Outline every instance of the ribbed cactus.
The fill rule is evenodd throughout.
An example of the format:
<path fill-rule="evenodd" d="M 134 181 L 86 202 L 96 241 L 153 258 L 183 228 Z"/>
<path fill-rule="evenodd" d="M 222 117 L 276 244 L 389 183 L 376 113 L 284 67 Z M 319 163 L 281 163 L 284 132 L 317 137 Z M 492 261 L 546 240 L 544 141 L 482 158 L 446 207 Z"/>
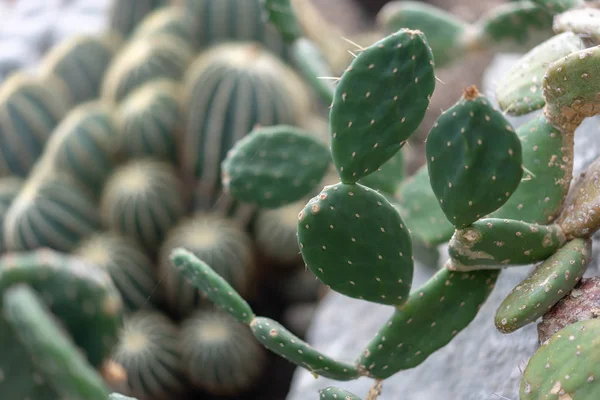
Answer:
<path fill-rule="evenodd" d="M 170 0 L 112 0 L 111 3 L 109 19 L 108 23 L 109 29 L 118 33 L 126 40 L 145 17 L 156 9 L 168 4 Z"/>
<path fill-rule="evenodd" d="M 155 37 L 165 35 L 172 35 L 177 37 L 187 43 L 190 48 L 195 49 L 199 43 L 198 35 L 199 37 L 197 26 L 193 17 L 185 8 L 174 6 L 168 6 L 159 8 L 147 15 L 143 19 L 133 32 L 132 36 L 134 40 L 143 37 Z"/>

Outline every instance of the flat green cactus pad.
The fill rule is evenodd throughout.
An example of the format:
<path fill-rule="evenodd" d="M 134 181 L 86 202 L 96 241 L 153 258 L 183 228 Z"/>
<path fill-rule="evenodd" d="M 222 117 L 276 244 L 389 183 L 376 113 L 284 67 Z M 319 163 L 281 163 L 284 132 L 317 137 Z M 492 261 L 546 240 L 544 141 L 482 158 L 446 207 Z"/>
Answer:
<path fill-rule="evenodd" d="M 81 354 L 74 343 L 65 335 L 62 327 L 53 317 L 50 311 L 32 288 L 22 284 L 18 284 L 6 290 L 3 297 L 3 309 L 4 315 L 18 337 L 27 350 L 42 378 L 62 396 L 75 400 L 106 400 L 109 393 L 101 377 L 86 360 L 85 356 Z"/>
<path fill-rule="evenodd" d="M 259 0 L 261 7 L 266 15 L 266 19 L 277 28 L 285 41 L 292 42 L 302 36 L 304 35 L 300 23 L 295 14 L 290 0 Z"/>
<path fill-rule="evenodd" d="M 319 390 L 319 398 L 323 400 L 361 400 L 359 397 L 343 389 L 331 386 L 330 386 L 323 389 Z"/>
<path fill-rule="evenodd" d="M 361 50 L 360 50 L 337 84 L 330 114 L 331 150 L 336 167 L 343 183 L 354 183 L 370 173 L 374 172 L 396 153 L 422 122 L 435 86 L 433 55 L 422 32 L 402 29 Z"/>
<path fill-rule="evenodd" d="M 596 115 L 600 112 L 600 100 L 597 95 L 600 91 L 600 81 L 595 79 L 600 63 L 600 45 L 572 53 L 551 64 L 548 68 L 543 81 L 543 91 L 546 102 L 545 114 L 549 121 L 559 127 L 563 133 L 574 132 L 584 119 Z"/>
<path fill-rule="evenodd" d="M 485 302 L 492 290 L 499 274 L 498 270 L 484 270 L 469 272 L 455 272 L 443 268 L 421 287 L 413 291 L 405 304 L 398 308 L 357 360 L 360 371 L 378 379 L 386 379 L 401 370 L 412 368 L 420 364 L 432 354 L 447 344 L 475 318 L 481 305 Z"/>
<path fill-rule="evenodd" d="M 265 208 L 276 208 L 296 201 L 309 194 L 323 178 L 332 161 L 328 148 L 313 136 L 295 127 L 284 125 L 256 128 L 233 147 L 222 164 L 222 180 L 224 188 L 234 197 L 243 202 L 257 204 Z"/>
<path fill-rule="evenodd" d="M 352 380 L 358 378 L 358 372 L 355 366 L 345 363 L 336 361 L 326 356 L 313 348 L 307 343 L 298 338 L 277 322 L 271 319 L 264 317 L 256 317 L 250 325 L 255 338 L 267 348 L 289 361 L 299 365 L 317 375 L 341 381 Z"/>
<path fill-rule="evenodd" d="M 598 334 L 600 330 L 600 319 L 592 319 L 575 323 L 564 328 L 551 337 L 547 343 L 541 346 L 529 361 L 528 365 L 523 375 L 520 387 L 520 400 L 591 400 L 600 398 L 600 343 Z"/>
<path fill-rule="evenodd" d="M 522 156 L 525 173 L 517 189 L 505 204 L 489 216 L 495 218 L 504 218 L 527 221 L 531 223 L 544 224 L 553 222 L 560 212 L 570 187 L 572 176 L 574 148 L 574 135 L 562 135 L 559 130 L 549 123 L 542 114 L 534 119 L 520 126 L 517 132 L 522 144 Z"/>
<path fill-rule="evenodd" d="M 21 253 L 7 253 L 0 260 L 0 294 L 13 285 L 25 283 L 39 293 L 52 312 L 63 324 L 77 346 L 81 348 L 92 366 L 97 368 L 101 366 L 117 343 L 119 330 L 122 324 L 123 305 L 121 296 L 107 273 L 98 267 L 66 254 L 47 249 Z"/>
<path fill-rule="evenodd" d="M 399 151 L 375 172 L 366 176 L 358 182 L 363 185 L 390 195 L 394 194 L 403 180 L 404 178 L 404 155 L 402 150 Z"/>
<path fill-rule="evenodd" d="M 558 218 L 557 222 L 563 229 L 568 238 L 577 237 L 591 237 L 600 227 L 600 187 L 598 183 L 600 180 L 600 158 L 590 165 L 574 184 L 572 189 L 565 202 L 563 210 Z"/>
<path fill-rule="evenodd" d="M 386 32 L 390 33 L 402 28 L 418 30 L 424 33 L 435 57 L 436 66 L 441 67 L 451 63 L 468 50 L 463 47 L 463 37 L 470 27 L 467 23 L 459 19 L 453 14 L 427 3 L 414 1 L 390 1 L 382 8 L 377 17 L 378 23 Z"/>
<path fill-rule="evenodd" d="M 522 265 L 544 260 L 549 257 L 567 241 L 559 225 L 541 225 L 505 219 L 486 218 L 475 222 L 469 227 L 456 231 L 449 244 L 449 251 L 452 268 L 456 270 L 465 271 L 487 268 L 500 268 L 507 265 Z"/>
<path fill-rule="evenodd" d="M 538 319 L 572 290 L 582 277 L 591 256 L 591 241 L 582 239 L 574 239 L 566 244 L 553 255 L 538 266 L 534 272 L 516 287 L 504 300 L 496 312 L 495 323 L 498 330 L 504 333 L 510 333 Z"/>
<path fill-rule="evenodd" d="M 417 239 L 430 246 L 435 246 L 447 242 L 452 236 L 455 228 L 448 220 L 440 207 L 440 203 L 432 190 L 429 180 L 427 165 L 424 165 L 412 176 L 403 183 L 396 194 L 401 207 L 399 211 L 411 232 L 412 237 Z"/>
<path fill-rule="evenodd" d="M 353 185 L 339 183 L 335 185 L 325 187 L 321 193 L 309 201 L 299 215 L 298 228 L 298 239 L 301 253 L 309 269 L 324 283 L 336 291 L 348 296 L 378 303 L 392 305 L 401 304 L 405 301 L 411 286 L 413 273 L 412 242 L 409 232 L 397 211 L 382 195 L 371 189 L 359 184 Z"/>
<path fill-rule="evenodd" d="M 462 98 L 440 116 L 429 133 L 426 144 L 427 163 L 431 186 L 447 219 L 460 230 L 502 206 L 517 188 L 523 175 L 521 142 L 510 124 L 499 111 L 495 110 L 487 99 L 473 86 L 465 90 Z"/>
<path fill-rule="evenodd" d="M 191 252 L 182 248 L 177 248 L 171 254 L 170 258 L 174 268 L 175 268 L 190 281 L 190 283 L 199 289 L 216 305 L 223 310 L 229 313 L 239 321 L 245 324 L 249 324 L 255 317 L 254 313 L 248 304 L 231 286 L 227 281 L 220 276 L 209 266 L 197 257 Z"/>
<path fill-rule="evenodd" d="M 572 52 L 584 49 L 585 47 L 580 37 L 571 32 L 565 32 L 551 38 L 536 46 L 518 60 L 515 64 L 502 78 L 497 84 L 496 97 L 501 109 L 510 115 L 523 115 L 542 108 L 545 104 L 542 89 L 543 78 L 549 64 L 556 61 Z"/>

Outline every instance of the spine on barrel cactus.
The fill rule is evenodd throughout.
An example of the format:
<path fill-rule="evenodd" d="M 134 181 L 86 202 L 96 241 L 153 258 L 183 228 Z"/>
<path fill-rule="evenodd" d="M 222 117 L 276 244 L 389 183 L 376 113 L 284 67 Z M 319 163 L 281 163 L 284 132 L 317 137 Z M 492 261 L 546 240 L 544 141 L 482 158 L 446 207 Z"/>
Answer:
<path fill-rule="evenodd" d="M 180 93 L 181 87 L 176 81 L 162 79 L 147 83 L 134 91 L 124 99 L 120 106 L 116 111 L 115 116 L 119 137 L 119 147 L 122 153 L 130 159 L 134 159 L 150 157 L 170 162 L 174 165 L 179 165 L 178 153 L 181 143 L 181 137 L 183 126 L 182 106 Z"/>
<path fill-rule="evenodd" d="M 120 50 L 111 63 L 104 78 L 101 89 L 101 97 L 108 101 L 119 103 L 130 93 L 147 82 L 163 78 L 177 80 L 182 77 L 193 57 L 193 52 L 189 45 L 177 37 L 169 34 L 156 37 L 142 37 L 131 41 Z"/>
<path fill-rule="evenodd" d="M 41 67 L 43 75 L 54 75 L 62 79 L 67 88 L 73 105 L 96 99 L 100 93 L 100 87 L 107 69 L 121 44 L 119 38 L 109 34 L 102 35 L 79 35 L 65 40 L 52 49 L 44 58 Z"/>
<path fill-rule="evenodd" d="M 79 184 L 68 174 L 54 171 L 44 161 L 38 165 L 10 206 L 5 215 L 3 232 L 6 249 L 11 252 L 33 250 L 46 247 L 60 251 L 70 251 L 82 240 L 100 230 L 101 224 L 96 202 L 92 194 Z"/>
<path fill-rule="evenodd" d="M 107 178 L 117 164 L 119 154 L 118 141 L 118 133 L 114 118 L 114 110 L 111 104 L 100 102 L 89 102 L 73 108 L 59 124 L 49 139 L 41 156 L 42 162 L 55 170 L 72 176 L 80 185 L 85 187 L 97 197 L 100 193 Z"/>
<path fill-rule="evenodd" d="M 169 4 L 169 0 L 131 0 L 127 1 L 119 0 L 112 0 L 108 20 L 108 28 L 112 31 L 117 32 L 124 39 L 128 39 L 132 33 L 146 16 L 159 8 Z"/>
<path fill-rule="evenodd" d="M 185 190 L 173 167 L 167 163 L 150 159 L 142 159 L 131 161 L 117 168 L 107 180 L 100 201 L 99 212 L 105 226 L 111 230 L 133 239 L 150 254 L 156 254 L 158 247 L 169 230 L 182 218 L 186 211 Z"/>
<path fill-rule="evenodd" d="M 194 62 L 186 74 L 183 86 L 185 90 L 183 100 L 186 110 L 186 118 L 180 156 L 186 183 L 195 188 L 195 207 L 200 210 L 212 209 L 215 205 L 220 209 L 231 207 L 231 201 L 222 198 L 221 173 L 221 163 L 232 146 L 245 136 L 257 125 L 268 126 L 279 124 L 297 125 L 309 112 L 309 98 L 304 84 L 294 71 L 284 64 L 266 49 L 258 44 L 245 42 L 221 44 L 202 53 Z"/>
<path fill-rule="evenodd" d="M 210 262 L 217 272 L 238 291 L 246 295 L 250 295 L 254 283 L 256 263 L 253 245 L 251 238 L 233 219 L 214 213 L 199 213 L 182 221 L 170 230 L 160 248 L 159 257 L 159 274 L 165 295 L 167 304 L 175 314 L 182 316 L 188 315 L 202 303 L 202 296 L 195 287 L 191 286 L 183 276 L 173 269 L 169 258 L 171 253 L 175 248 L 184 247 L 206 262 Z"/>
<path fill-rule="evenodd" d="M 111 354 L 111 359 L 123 367 L 127 374 L 127 381 L 124 386 L 126 394 L 145 399 L 167 400 L 181 395 L 186 386 L 185 379 L 181 364 L 182 350 L 180 328 L 165 315 L 157 311 L 142 310 L 125 317 L 123 326 L 120 332 L 119 341 Z"/>
<path fill-rule="evenodd" d="M 267 360 L 265 350 L 254 338 L 253 334 L 247 326 L 240 323 L 227 313 L 219 310 L 210 308 L 198 310 L 182 322 L 181 334 L 182 360 L 183 368 L 186 376 L 194 386 L 216 395 L 241 395 L 256 386 L 265 369 Z"/>
<path fill-rule="evenodd" d="M 45 144 L 55 128 L 67 112 L 71 104 L 66 88 L 62 82 L 54 76 L 43 78 L 35 77 L 22 72 L 13 75 L 3 82 L 0 88 L 0 176 L 15 175 L 23 178 L 27 176 L 41 154 Z"/>
<path fill-rule="evenodd" d="M 3 378 L 0 382 L 0 390 L 8 398 L 30 398 L 34 400 L 43 400 L 53 395 L 71 397 L 76 389 L 93 388 L 87 395 L 103 390 L 99 385 L 99 378 L 94 372 L 106 375 L 110 366 L 110 355 L 117 343 L 123 315 L 121 297 L 107 274 L 96 266 L 82 261 L 67 254 L 47 249 L 27 252 L 15 252 L 3 255 L 0 259 L 0 301 L 5 318 L 0 319 L 3 344 L 3 352 L 0 362 Z M 60 322 L 60 327 L 54 321 Z"/>

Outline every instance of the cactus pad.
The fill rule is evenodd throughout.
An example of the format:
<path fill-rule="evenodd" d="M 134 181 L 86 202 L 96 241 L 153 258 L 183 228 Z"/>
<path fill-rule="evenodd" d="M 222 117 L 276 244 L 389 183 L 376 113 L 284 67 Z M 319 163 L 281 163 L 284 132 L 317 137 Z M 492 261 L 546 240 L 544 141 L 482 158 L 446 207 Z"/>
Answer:
<path fill-rule="evenodd" d="M 506 218 L 540 224 L 546 224 L 554 221 L 560 212 L 570 187 L 572 176 L 574 148 L 574 135 L 562 135 L 559 130 L 549 123 L 542 114 L 532 120 L 520 126 L 517 132 L 522 144 L 522 155 L 524 168 L 526 172 L 517 189 L 505 204 L 489 216 L 496 218 Z"/>
<path fill-rule="evenodd" d="M 600 46 L 574 52 L 553 63 L 548 68 L 543 83 L 543 91 L 546 102 L 545 114 L 549 121 L 558 127 L 564 133 L 574 132 L 584 119 L 596 115 L 600 112 L 600 100 L 597 95 L 600 90 L 600 82 L 594 79 L 600 59 Z"/>
<path fill-rule="evenodd" d="M 369 174 L 374 172 L 395 154 L 422 122 L 435 86 L 433 55 L 425 37 L 421 32 L 402 29 L 362 50 L 346 70 L 338 83 L 330 112 L 331 153 L 343 183 L 354 183 Z"/>
<path fill-rule="evenodd" d="M 452 236 L 455 229 L 445 216 L 436 197 L 430 185 L 428 171 L 425 164 L 412 176 L 401 185 L 396 195 L 400 205 L 400 213 L 411 232 L 413 239 L 417 239 L 429 246 L 435 246 L 447 242 Z"/>
<path fill-rule="evenodd" d="M 572 32 L 583 37 L 588 41 L 597 45 L 600 44 L 600 10 L 589 7 L 584 8 L 573 9 L 556 16 L 553 25 L 555 32 Z"/>
<path fill-rule="evenodd" d="M 541 346 L 529 361 L 522 378 L 520 388 L 520 400 L 588 400 L 600 398 L 600 387 L 598 379 L 600 375 L 600 342 L 597 335 L 600 330 L 600 319 L 591 319 L 570 325 L 556 333 L 547 343 Z"/>
<path fill-rule="evenodd" d="M 343 389 L 331 386 L 323 389 L 319 390 L 319 398 L 325 400 L 361 400 L 359 397 Z"/>
<path fill-rule="evenodd" d="M 542 89 L 543 78 L 549 64 L 575 51 L 581 50 L 585 47 L 581 38 L 569 31 L 555 36 L 533 48 L 516 62 L 514 66 L 507 72 L 497 84 L 496 97 L 501 109 L 511 115 L 523 115 L 542 108 L 545 104 Z"/>
<path fill-rule="evenodd" d="M 324 176 L 331 162 L 328 148 L 317 139 L 300 129 L 285 125 L 257 128 L 233 147 L 222 164 L 222 179 L 225 190 L 238 200 L 248 203 L 257 204 L 265 208 L 275 208 L 296 201 L 309 194 Z"/>
<path fill-rule="evenodd" d="M 504 333 L 510 333 L 538 319 L 561 299 L 567 295 L 579 281 L 584 273 L 591 255 L 591 241 L 582 239 L 574 239 L 565 245 L 553 255 L 538 266 L 533 273 L 516 287 L 505 299 L 496 312 L 495 323 L 498 330 Z"/>
<path fill-rule="evenodd" d="M 391 195 L 395 194 L 404 178 L 404 155 L 402 150 L 400 150 L 391 158 L 385 163 L 375 172 L 366 176 L 358 182 L 363 185 L 384 193 Z"/>
<path fill-rule="evenodd" d="M 99 374 L 95 371 L 68 336 L 65 336 L 62 326 L 55 320 L 45 304 L 38 296 L 35 291 L 26 285 L 18 284 L 5 291 L 3 298 L 3 314 L 20 340 L 27 350 L 28 356 L 33 358 L 36 368 L 41 374 L 44 381 L 56 390 L 60 395 L 73 400 L 106 400 L 109 392 Z M 9 394 L 3 390 L 4 396 Z"/>
<path fill-rule="evenodd" d="M 263 10 L 267 20 L 275 26 L 285 41 L 292 42 L 304 35 L 303 34 L 301 26 L 295 14 L 290 0 L 259 0 L 261 6 Z"/>
<path fill-rule="evenodd" d="M 414 290 L 405 304 L 399 307 L 388 321 L 369 344 L 357 361 L 360 371 L 379 379 L 385 379 L 404 369 L 412 368 L 420 364 L 432 354 L 447 344 L 462 330 L 467 327 L 477 314 L 480 307 L 486 300 L 494 287 L 499 271 L 493 270 L 485 270 L 469 272 L 455 272 L 443 268 L 421 287 Z"/>
<path fill-rule="evenodd" d="M 598 185 L 600 178 L 600 158 L 590 165 L 574 184 L 567 198 L 563 209 L 557 221 L 557 222 L 563 229 L 568 238 L 577 237 L 591 237 L 600 227 L 600 188 Z"/>
<path fill-rule="evenodd" d="M 486 268 L 500 268 L 507 265 L 521 265 L 544 260 L 549 257 L 564 244 L 566 240 L 561 228 L 557 225 L 541 225 L 506 219 L 486 218 L 475 222 L 467 228 L 456 230 L 449 244 L 449 254 L 452 259 L 450 263 L 454 270 L 465 271 Z"/>
<path fill-rule="evenodd" d="M 191 252 L 182 248 L 176 248 L 171 255 L 171 260 L 173 267 L 189 280 L 192 285 L 203 291 L 208 298 L 223 310 L 228 312 L 239 321 L 248 325 L 255 316 L 252 310 L 246 301 L 220 276 L 209 266 L 203 261 L 199 259 Z"/>
<path fill-rule="evenodd" d="M 395 305 L 404 303 L 410 290 L 413 275 L 412 242 L 407 228 L 397 211 L 382 195 L 371 189 L 358 184 L 352 185 L 340 183 L 332 186 L 326 186 L 319 195 L 311 199 L 299 215 L 298 228 L 298 237 L 301 253 L 309 269 L 324 283 L 336 291 L 345 295 L 383 304 Z"/>
<path fill-rule="evenodd" d="M 353 365 L 336 361 L 324 355 L 294 335 L 277 322 L 271 319 L 264 317 L 257 317 L 251 322 L 250 327 L 257 340 L 270 350 L 286 359 L 287 360 L 308 370 L 314 374 L 340 381 L 351 380 L 358 378 L 358 371 Z"/>
<path fill-rule="evenodd" d="M 510 124 L 501 113 L 493 108 L 489 100 L 480 94 L 474 86 L 466 89 L 461 99 L 440 116 L 429 133 L 426 144 L 427 164 L 432 188 L 448 220 L 459 229 L 467 226 L 502 206 L 517 188 L 522 178 L 522 149 L 521 142 Z"/>

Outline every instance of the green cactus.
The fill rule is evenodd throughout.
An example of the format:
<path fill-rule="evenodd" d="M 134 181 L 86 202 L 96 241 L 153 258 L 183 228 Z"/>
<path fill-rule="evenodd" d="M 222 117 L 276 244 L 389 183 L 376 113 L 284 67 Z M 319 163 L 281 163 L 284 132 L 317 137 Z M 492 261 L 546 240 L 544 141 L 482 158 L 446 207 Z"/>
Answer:
<path fill-rule="evenodd" d="M 5 217 L 12 203 L 22 189 L 24 184 L 24 180 L 17 177 L 5 177 L 0 179 L 0 227 L 3 226 Z M 4 253 L 6 249 L 3 229 L 0 229 L 0 253 Z M 294 229 L 295 227 L 295 219 L 294 221 Z"/>
<path fill-rule="evenodd" d="M 49 139 L 41 156 L 48 166 L 71 176 L 81 185 L 99 197 L 106 180 L 119 161 L 118 134 L 114 119 L 114 110 L 110 104 L 99 102 L 89 102 L 76 107 L 61 121 Z"/>
<path fill-rule="evenodd" d="M 598 21 L 600 20 L 600 10 L 597 9 L 591 8 L 582 8 L 570 10 L 558 15 L 554 21 L 553 27 L 555 32 L 572 32 L 581 36 L 583 40 L 587 43 L 594 45 L 600 44 L 600 25 Z"/>
<path fill-rule="evenodd" d="M 74 256 L 105 269 L 111 278 L 121 294 L 126 310 L 131 312 L 150 307 L 159 303 L 159 293 L 157 293 L 158 280 L 152 260 L 144 253 L 134 241 L 129 238 L 109 232 L 104 232 L 93 236 L 81 242 L 72 252 Z"/>
<path fill-rule="evenodd" d="M 164 35 L 172 35 L 177 37 L 186 43 L 190 48 L 195 49 L 198 47 L 198 31 L 193 17 L 187 13 L 184 8 L 173 5 L 159 8 L 146 15 L 137 26 L 132 33 L 132 40 L 145 37 L 156 37 Z"/>
<path fill-rule="evenodd" d="M 319 390 L 319 398 L 325 400 L 361 400 L 360 398 L 353 394 L 345 390 L 338 388 L 329 386 L 323 389 Z"/>
<path fill-rule="evenodd" d="M 228 282 L 240 293 L 247 296 L 251 291 L 256 273 L 256 264 L 253 244 L 250 236 L 234 220 L 215 213 L 199 213 L 183 220 L 171 229 L 160 247 L 158 272 L 166 297 L 166 302 L 175 314 L 184 316 L 192 312 L 202 301 L 201 295 L 197 289 L 187 283 L 183 276 L 173 269 L 169 260 L 170 254 L 175 248 L 184 247 L 209 264 Z"/>
<path fill-rule="evenodd" d="M 142 310 L 126 317 L 120 335 L 119 342 L 111 355 L 111 359 L 122 366 L 127 373 L 126 389 L 128 394 L 144 399 L 165 399 L 180 395 L 185 388 L 185 376 L 181 364 L 182 352 L 180 328 L 167 317 L 158 311 Z"/>
<path fill-rule="evenodd" d="M 100 201 L 99 211 L 104 224 L 111 230 L 133 239 L 151 254 L 155 254 L 158 247 L 170 229 L 186 214 L 186 199 L 184 187 L 174 168 L 169 164 L 151 159 L 140 159 L 131 161 L 117 168 L 107 180 Z"/>
<path fill-rule="evenodd" d="M 539 400 L 543 399 L 554 400 L 568 399 L 577 400 L 589 400 L 597 398 L 600 394 L 600 386 L 596 383 L 600 370 L 598 333 L 600 329 L 600 319 L 592 319 L 574 323 L 564 328 L 551 337 L 548 342 L 543 344 L 533 356 L 524 372 L 520 388 L 520 398 L 524 400 Z"/>
<path fill-rule="evenodd" d="M 175 165 L 179 165 L 178 150 L 181 143 L 181 136 L 183 125 L 182 121 L 181 98 L 180 93 L 181 87 L 177 82 L 166 79 L 162 79 L 149 82 L 141 86 L 125 98 L 115 113 L 115 118 L 119 133 L 120 150 L 129 158 L 144 158 L 149 157 L 170 162 Z"/>
<path fill-rule="evenodd" d="M 119 0 L 112 0 L 108 18 L 108 26 L 110 30 L 119 33 L 124 39 L 128 39 L 132 33 L 145 17 L 153 11 L 170 3 L 169 0 L 131 0 L 127 1 Z"/>
<path fill-rule="evenodd" d="M 244 138 L 237 142 L 235 146 L 228 154 L 221 166 L 224 189 L 234 197 L 248 203 L 258 204 L 264 208 L 276 208 L 309 194 L 324 176 L 331 162 L 329 150 L 316 139 L 302 130 L 291 126 L 278 125 L 274 127 L 257 128 L 252 131 Z M 281 160 L 285 160 L 285 168 L 278 167 Z"/>
<path fill-rule="evenodd" d="M 591 240 L 576 239 L 569 242 L 540 264 L 532 274 L 515 288 L 505 299 L 498 309 L 495 318 L 496 327 L 502 332 L 507 333 L 512 332 L 536 320 L 561 299 L 567 295 L 579 281 L 584 273 L 591 255 Z"/>
<path fill-rule="evenodd" d="M 97 385 L 98 380 L 92 372 L 103 370 L 118 339 L 118 330 L 122 322 L 122 300 L 108 275 L 97 267 L 66 254 L 47 249 L 28 252 L 14 252 L 3 255 L 0 259 L 0 290 L 4 315 L 0 322 L 0 341 L 3 351 L 0 361 L 0 368 L 3 378 L 0 382 L 0 392 L 11 398 L 30 398 L 34 400 L 43 400 L 53 393 L 74 389 L 73 382 L 79 380 L 83 387 L 89 385 L 96 390 L 101 390 Z M 47 361 L 60 363 L 65 367 L 57 370 L 48 365 Z M 60 321 L 60 329 L 55 323 Z M 88 399 L 80 396 L 72 398 Z"/>
<path fill-rule="evenodd" d="M 531 2 L 541 7 L 554 14 L 562 13 L 570 9 L 580 7 L 584 5 L 587 0 L 531 0 Z"/>
<path fill-rule="evenodd" d="M 500 109 L 511 115 L 523 115 L 543 108 L 545 104 L 542 88 L 543 80 L 548 65 L 573 52 L 584 49 L 584 45 L 580 37 L 571 32 L 567 32 L 548 39 L 532 49 L 518 60 L 515 64 L 502 78 L 497 84 L 496 96 Z"/>
<path fill-rule="evenodd" d="M 392 196 L 396 193 L 405 178 L 404 157 L 403 150 L 399 151 L 375 172 L 366 176 L 358 182 L 373 189 Z"/>
<path fill-rule="evenodd" d="M 453 270 L 465 271 L 513 265 L 522 265 L 544 260 L 549 257 L 565 244 L 566 238 L 560 226 L 556 225 L 541 225 L 506 219 L 490 218 L 486 218 L 476 221 L 465 229 L 456 230 L 449 244 L 449 254 L 451 258 L 451 266 Z"/>
<path fill-rule="evenodd" d="M 257 385 L 265 370 L 267 360 L 264 348 L 256 341 L 248 326 L 242 324 L 225 312 L 212 309 L 205 309 L 197 311 L 182 322 L 181 337 L 183 355 L 181 361 L 187 377 L 193 385 L 215 395 L 239 395 L 253 388 Z"/>
<path fill-rule="evenodd" d="M 518 137 L 510 124 L 501 113 L 493 108 L 489 101 L 473 87 L 464 91 L 462 98 L 439 117 L 428 135 L 426 146 L 427 164 L 432 188 L 448 220 L 459 229 L 464 228 L 502 206 L 517 188 L 522 178 L 522 146 Z"/>
<path fill-rule="evenodd" d="M 179 80 L 184 74 L 193 57 L 193 51 L 188 44 L 174 36 L 165 35 L 153 37 L 141 37 L 131 41 L 119 51 L 110 65 L 105 75 L 101 90 L 101 98 L 118 104 L 129 94 L 146 83 L 154 80 L 163 79 Z"/>
<path fill-rule="evenodd" d="M 353 183 L 374 172 L 399 151 L 422 121 L 435 86 L 433 59 L 431 51 L 423 34 L 417 31 L 402 30 L 379 41 L 363 51 L 354 59 L 337 84 L 334 99 L 330 109 L 331 155 L 343 183 Z M 401 84 L 402 91 L 395 90 Z"/>
<path fill-rule="evenodd" d="M 4 81 L 0 87 L 0 151 L 2 155 L 0 159 L 0 176 L 14 175 L 24 178 L 30 173 L 41 154 L 48 139 L 59 122 L 67 113 L 71 103 L 67 89 L 60 79 L 53 75 L 46 78 L 35 77 L 24 72 L 17 72 Z"/>
<path fill-rule="evenodd" d="M 55 75 L 61 79 L 68 89 L 71 101 L 75 105 L 96 99 L 100 93 L 100 87 L 106 72 L 121 44 L 120 40 L 111 34 L 104 34 L 99 36 L 85 35 L 78 35 L 65 40 L 51 50 L 45 57 L 41 66 L 41 71 L 43 76 Z"/>

